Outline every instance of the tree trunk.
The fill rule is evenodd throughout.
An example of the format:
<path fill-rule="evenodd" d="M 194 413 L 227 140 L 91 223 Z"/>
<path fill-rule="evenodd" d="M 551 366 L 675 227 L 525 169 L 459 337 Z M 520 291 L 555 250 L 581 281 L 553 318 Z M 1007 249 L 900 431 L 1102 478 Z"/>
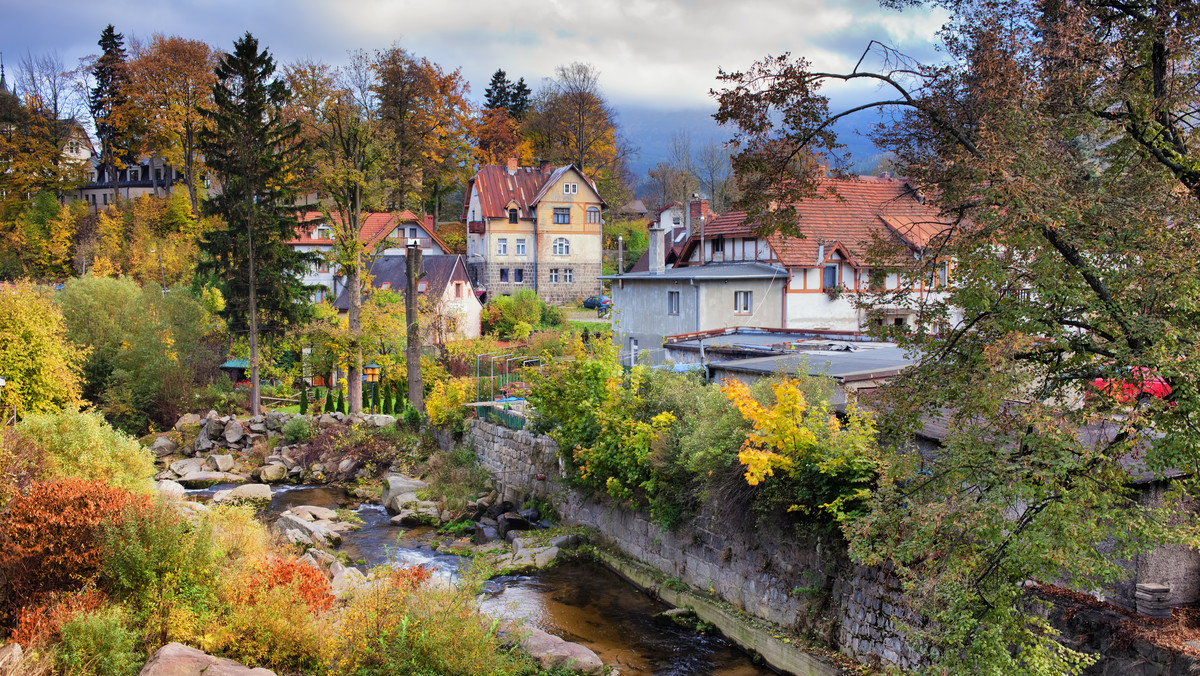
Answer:
<path fill-rule="evenodd" d="M 257 416 L 261 414 L 259 371 L 258 331 L 256 295 L 255 254 L 253 234 L 253 218 L 251 217 L 248 228 L 249 252 L 249 308 L 250 376 L 251 390 L 250 394 L 251 416 Z"/>
<path fill-rule="evenodd" d="M 185 137 L 184 173 L 189 196 L 190 203 L 193 215 L 198 215 L 198 202 L 194 171 L 194 146 L 193 131 L 189 124 L 186 130 Z"/>
<path fill-rule="evenodd" d="M 410 404 L 424 415 L 423 394 L 423 386 L 420 369 L 421 340 L 418 313 L 418 281 L 422 274 L 422 251 L 418 245 L 408 245 L 406 252 L 406 262 L 407 284 L 405 299 L 407 330 L 406 360 L 409 400 Z"/>
<path fill-rule="evenodd" d="M 353 413 L 362 411 L 362 374 L 363 362 L 362 347 L 360 343 L 361 311 L 360 263 L 357 259 L 348 272 L 346 280 L 346 287 L 349 305 L 348 316 L 349 343 L 348 368 L 348 384 L 349 412 Z"/>

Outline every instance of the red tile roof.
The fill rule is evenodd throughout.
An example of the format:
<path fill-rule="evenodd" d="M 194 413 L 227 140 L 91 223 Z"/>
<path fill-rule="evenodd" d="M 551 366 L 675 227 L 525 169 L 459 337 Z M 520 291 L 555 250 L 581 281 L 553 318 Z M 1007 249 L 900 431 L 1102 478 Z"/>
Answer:
<path fill-rule="evenodd" d="M 422 219 L 407 209 L 398 213 L 384 212 L 365 212 L 359 239 L 369 246 L 373 246 L 390 235 L 399 225 L 414 224 L 421 226 L 430 238 L 440 246 L 445 254 L 450 249 L 433 230 L 431 219 Z M 302 214 L 297 229 L 297 237 L 288 243 L 295 245 L 310 245 L 327 246 L 332 245 L 333 240 L 312 238 L 311 234 L 318 224 L 326 221 L 324 214 L 319 211 L 310 211 Z M 335 211 L 330 215 L 335 219 L 339 218 L 339 214 Z"/>
<path fill-rule="evenodd" d="M 899 238 L 901 243 L 914 248 L 925 247 L 933 236 L 948 226 L 936 207 L 928 203 L 904 180 L 869 176 L 844 179 L 828 178 L 818 188 L 819 196 L 794 203 L 802 238 L 773 234 L 766 239 L 786 267 L 816 267 L 821 244 L 827 253 L 835 249 L 842 251 L 852 263 L 861 264 L 876 238 Z M 757 223 L 747 223 L 745 212 L 731 211 L 720 215 L 705 224 L 705 238 L 754 236 Z M 686 256 L 690 256 L 698 238 L 693 238 L 687 245 Z"/>
<path fill-rule="evenodd" d="M 573 165 L 554 167 L 547 164 L 537 167 L 518 167 L 515 173 L 510 174 L 506 165 L 484 165 L 470 180 L 464 193 L 468 197 L 464 202 L 462 220 L 480 221 L 486 218 L 502 218 L 507 216 L 509 205 L 515 202 L 519 218 L 534 218 L 531 207 L 543 198 L 545 191 L 567 171 L 573 169 Z M 469 201 L 473 184 L 479 190 L 481 212 L 471 217 Z M 584 175 L 584 179 L 596 191 L 595 184 Z"/>

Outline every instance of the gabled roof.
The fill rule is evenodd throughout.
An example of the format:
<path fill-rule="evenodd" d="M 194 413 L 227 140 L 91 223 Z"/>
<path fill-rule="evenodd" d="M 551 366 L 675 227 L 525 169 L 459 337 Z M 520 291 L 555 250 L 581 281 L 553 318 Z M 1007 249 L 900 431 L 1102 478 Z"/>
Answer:
<path fill-rule="evenodd" d="M 572 164 L 559 167 L 545 165 L 537 167 L 518 167 L 514 173 L 510 174 L 506 165 L 485 165 L 471 178 L 464 193 L 468 197 L 464 202 L 462 219 L 466 221 L 470 219 L 470 198 L 472 185 L 477 189 L 481 213 L 477 214 L 475 220 L 487 218 L 502 218 L 507 216 L 509 205 L 515 203 L 519 218 L 533 218 L 536 206 L 559 179 L 571 170 L 575 170 L 599 196 L 595 184 Z M 601 197 L 602 208 L 607 206 Z"/>
<path fill-rule="evenodd" d="M 440 246 L 444 252 L 450 249 L 425 221 L 410 211 L 405 210 L 398 213 L 384 212 L 367 212 L 363 214 L 364 218 L 360 232 L 360 240 L 369 247 L 373 247 L 392 233 L 396 227 L 405 224 L 414 224 L 422 227 L 429 237 Z M 311 237 L 310 232 L 315 226 L 326 221 L 324 214 L 319 211 L 307 211 L 300 216 L 300 224 L 297 228 L 297 237 L 288 243 L 295 245 L 332 245 L 333 239 L 318 239 Z M 334 212 L 330 215 L 335 219 L 339 218 L 339 212 Z"/>
<path fill-rule="evenodd" d="M 818 185 L 818 196 L 794 203 L 799 227 L 805 238 L 772 233 L 766 239 L 786 267 L 813 267 L 819 265 L 818 256 L 822 246 L 827 254 L 834 250 L 841 251 L 851 262 L 858 264 L 865 259 L 876 238 L 896 240 L 916 250 L 928 245 L 930 239 L 948 226 L 935 206 L 927 203 L 911 185 L 902 179 L 864 176 L 851 178 L 827 178 Z M 704 238 L 756 236 L 757 223 L 748 223 L 744 212 L 732 211 L 722 214 L 706 224 Z M 685 248 L 683 259 L 689 258 L 698 238 L 691 238 Z"/>
<path fill-rule="evenodd" d="M 442 295 L 453 278 L 456 267 L 462 265 L 465 279 L 465 266 L 462 262 L 462 257 L 458 255 L 422 255 L 422 264 L 425 275 L 420 281 L 427 282 L 425 294 Z M 384 255 L 377 257 L 370 271 L 372 288 L 379 289 L 386 283 L 391 291 L 403 294 L 407 288 L 406 256 L 396 255 Z M 339 310 L 349 310 L 348 292 L 344 286 L 334 303 L 334 307 Z"/>

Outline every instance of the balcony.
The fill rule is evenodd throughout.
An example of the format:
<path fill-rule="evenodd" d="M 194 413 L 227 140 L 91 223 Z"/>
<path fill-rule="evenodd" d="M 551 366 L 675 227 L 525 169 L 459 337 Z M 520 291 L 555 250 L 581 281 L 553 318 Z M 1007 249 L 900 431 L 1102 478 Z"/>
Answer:
<path fill-rule="evenodd" d="M 486 224 L 482 221 L 470 221 L 468 224 L 468 232 L 471 234 L 477 234 L 482 235 L 486 233 Z"/>

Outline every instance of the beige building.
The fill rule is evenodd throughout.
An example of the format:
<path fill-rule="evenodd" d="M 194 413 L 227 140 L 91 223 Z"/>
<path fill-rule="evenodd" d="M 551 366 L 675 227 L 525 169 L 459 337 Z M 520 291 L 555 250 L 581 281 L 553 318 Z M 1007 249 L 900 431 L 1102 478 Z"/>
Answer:
<path fill-rule="evenodd" d="M 523 288 L 534 289 L 545 302 L 560 304 L 599 294 L 602 253 L 602 210 L 606 207 L 593 182 L 572 165 L 557 167 L 544 163 L 537 167 L 523 167 L 511 158 L 506 166 L 490 165 L 482 167 L 468 184 L 462 219 L 467 222 L 468 269 L 475 284 L 484 288 L 488 297 L 510 295 Z"/>

